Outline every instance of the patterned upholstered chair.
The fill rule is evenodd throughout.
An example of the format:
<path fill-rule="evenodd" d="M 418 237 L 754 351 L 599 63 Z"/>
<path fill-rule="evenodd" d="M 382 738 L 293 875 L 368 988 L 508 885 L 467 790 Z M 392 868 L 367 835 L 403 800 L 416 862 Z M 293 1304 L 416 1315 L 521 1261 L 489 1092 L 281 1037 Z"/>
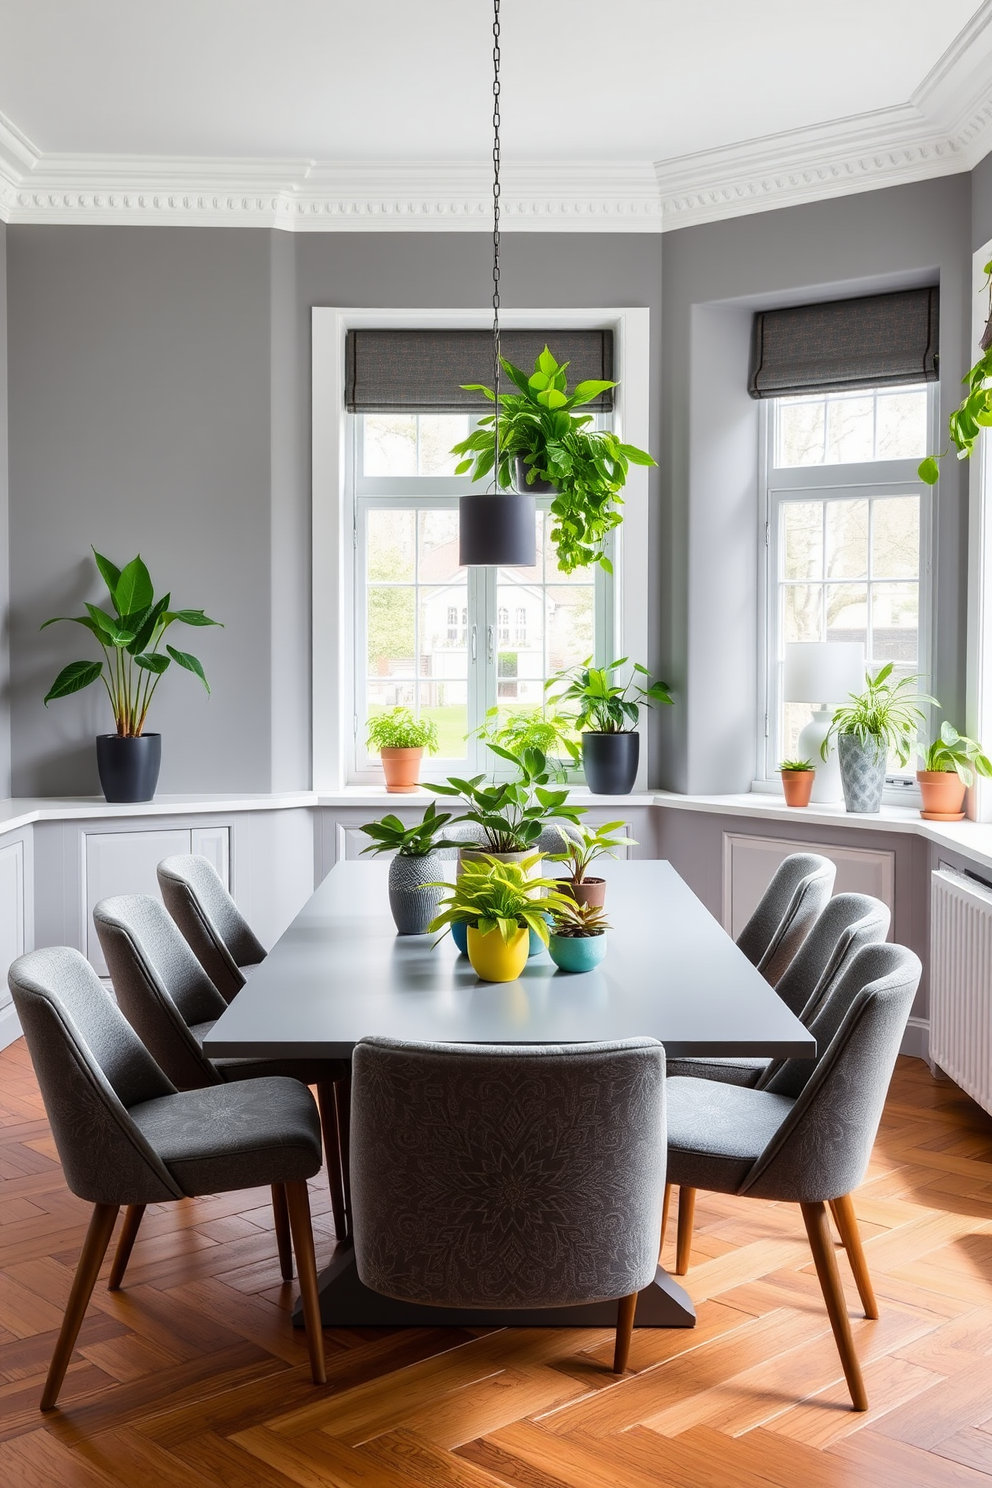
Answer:
<path fill-rule="evenodd" d="M 347 1211 L 340 1157 L 341 1148 L 338 1114 L 346 1095 L 336 1087 L 347 1079 L 347 1066 L 343 1061 L 327 1059 L 211 1059 L 202 1052 L 202 1041 L 228 1006 L 161 903 L 149 895 L 127 895 L 104 899 L 94 908 L 94 921 L 120 1008 L 156 1061 L 178 1088 L 185 1089 L 282 1075 L 316 1086 L 324 1141 L 328 1178 L 336 1235 L 343 1239 L 347 1232 Z M 128 1212 L 117 1258 L 124 1263 L 141 1221 L 140 1211 Z"/>
<path fill-rule="evenodd" d="M 169 912 L 214 985 L 228 1003 L 244 985 L 251 970 L 265 958 L 266 952 L 246 921 L 209 860 L 200 855 L 177 855 L 161 860 L 157 872 L 162 898 Z"/>
<path fill-rule="evenodd" d="M 359 1278 L 368 1288 L 396 1299 L 440 1306 L 494 1309 L 536 1309 L 619 1299 L 614 1370 L 624 1372 L 638 1292 L 655 1278 L 664 1177 L 665 1087 L 664 1049 L 652 1039 L 565 1046 L 487 1046 L 407 1043 L 371 1037 L 357 1044 L 353 1060 L 351 1152 L 355 1247 Z"/>
<path fill-rule="evenodd" d="M 137 1206 L 269 1184 L 283 1196 L 297 1258 L 313 1382 L 326 1380 L 307 1180 L 321 1169 L 319 1117 L 311 1095 L 299 1082 L 279 1077 L 180 1093 L 158 1067 L 79 951 L 59 946 L 22 955 L 10 968 L 9 983 L 40 1086 L 67 1183 L 72 1192 L 94 1206 L 41 1401 L 43 1411 L 54 1407 L 121 1205 Z"/>
<path fill-rule="evenodd" d="M 678 1076 L 667 1080 L 669 1132 L 668 1168 L 672 1182 L 681 1186 L 677 1274 L 685 1274 L 696 1189 L 800 1203 L 826 1306 L 855 1409 L 867 1410 L 867 1397 L 853 1343 L 826 1213 L 828 1203 L 841 1233 L 867 1317 L 877 1318 L 878 1312 L 850 1195 L 863 1178 L 880 1119 L 890 1078 L 921 974 L 919 958 L 902 946 L 875 944 L 863 948 L 853 960 L 837 990 L 809 1025 L 824 1052 L 810 1074 L 807 1061 L 785 1060 L 764 1090 Z"/>
<path fill-rule="evenodd" d="M 809 1027 L 818 1012 L 840 984 L 855 955 L 866 945 L 883 942 L 888 932 L 891 914 L 885 904 L 871 896 L 849 893 L 832 897 L 775 988 L 786 1005 Z M 682 1058 L 668 1059 L 668 1075 L 706 1079 L 762 1089 L 779 1064 L 768 1058 Z M 664 1244 L 670 1206 L 672 1185 L 667 1183 L 661 1239 Z M 808 1078 L 815 1061 L 791 1061 L 795 1067 L 801 1066 Z"/>
<path fill-rule="evenodd" d="M 831 896 L 836 874 L 835 864 L 820 855 L 800 853 L 791 855 L 780 864 L 754 912 L 736 939 L 738 946 L 772 986 L 776 985 Z"/>

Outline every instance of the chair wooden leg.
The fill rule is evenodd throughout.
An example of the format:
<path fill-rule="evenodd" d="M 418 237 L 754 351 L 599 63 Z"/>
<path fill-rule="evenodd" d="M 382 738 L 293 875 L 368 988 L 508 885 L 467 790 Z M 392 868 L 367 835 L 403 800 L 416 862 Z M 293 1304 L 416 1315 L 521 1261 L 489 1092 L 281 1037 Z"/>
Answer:
<path fill-rule="evenodd" d="M 326 1370 L 311 1217 L 307 1184 L 303 1179 L 285 1183 L 285 1189 L 300 1286 L 307 1342 L 313 1380 L 315 1384 L 326 1384 Z"/>
<path fill-rule="evenodd" d="M 664 1192 L 663 1212 L 662 1216 L 661 1231 L 660 1248 L 664 1246 L 670 1213 L 671 1199 L 673 1184 L 666 1182 Z"/>
<path fill-rule="evenodd" d="M 681 1185 L 679 1191 L 679 1200 L 677 1238 L 677 1254 L 675 1271 L 677 1275 L 685 1275 L 689 1268 L 693 1229 L 696 1189 Z"/>
<path fill-rule="evenodd" d="M 850 1194 L 830 1202 L 830 1208 L 847 1254 L 862 1303 L 866 1318 L 878 1320 L 879 1310 L 862 1244 L 852 1199 Z"/>
<path fill-rule="evenodd" d="M 347 1223 L 342 1176 L 342 1157 L 335 1084 L 329 1081 L 318 1083 L 317 1097 L 320 1116 L 326 1169 L 336 1238 L 339 1242 L 347 1237 Z"/>
<path fill-rule="evenodd" d="M 108 1247 L 119 1210 L 119 1205 L 95 1204 L 93 1210 L 82 1250 L 77 1266 L 63 1320 L 39 1407 L 44 1411 L 52 1409 L 56 1404 L 71 1356 L 97 1277 Z"/>
<path fill-rule="evenodd" d="M 351 1231 L 350 1156 L 350 1116 L 351 1078 L 349 1074 L 335 1083 L 334 1089 L 337 1115 L 338 1135 L 340 1147 L 346 1233 Z"/>
<path fill-rule="evenodd" d="M 121 1287 L 133 1247 L 145 1210 L 145 1204 L 127 1206 L 121 1232 L 116 1249 L 108 1283 L 108 1290 L 115 1291 Z"/>
<path fill-rule="evenodd" d="M 271 1188 L 272 1205 L 275 1224 L 275 1230 L 282 1278 L 287 1281 L 293 1280 L 293 1254 L 291 1240 L 289 1214 L 284 1184 L 273 1184 Z"/>
<path fill-rule="evenodd" d="M 845 1303 L 825 1203 L 801 1203 L 801 1208 L 817 1273 L 832 1329 L 855 1410 L 863 1411 L 868 1409 L 868 1398 L 856 1353 Z"/>
<path fill-rule="evenodd" d="M 613 1373 L 622 1374 L 626 1371 L 631 1341 L 634 1319 L 638 1297 L 636 1292 L 619 1300 L 618 1305 L 618 1317 L 616 1331 Z"/>

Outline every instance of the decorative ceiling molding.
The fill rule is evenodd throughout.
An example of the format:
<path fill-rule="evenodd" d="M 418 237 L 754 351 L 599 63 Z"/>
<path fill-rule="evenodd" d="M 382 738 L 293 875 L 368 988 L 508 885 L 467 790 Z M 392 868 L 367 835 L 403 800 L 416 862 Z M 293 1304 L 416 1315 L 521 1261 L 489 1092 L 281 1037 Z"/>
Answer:
<path fill-rule="evenodd" d="M 507 231 L 651 233 L 969 170 L 992 148 L 992 0 L 986 0 L 906 104 L 661 162 L 542 162 L 503 169 L 503 227 Z M 410 162 L 333 164 L 313 161 L 44 154 L 0 114 L 0 220 L 11 223 L 245 226 L 295 231 L 489 231 L 491 209 L 488 165 Z"/>

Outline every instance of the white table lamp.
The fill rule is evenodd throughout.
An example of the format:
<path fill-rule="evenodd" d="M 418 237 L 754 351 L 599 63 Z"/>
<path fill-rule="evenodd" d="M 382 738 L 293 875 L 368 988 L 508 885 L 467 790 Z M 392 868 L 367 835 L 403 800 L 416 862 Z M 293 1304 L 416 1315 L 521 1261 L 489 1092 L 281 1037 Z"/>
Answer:
<path fill-rule="evenodd" d="M 849 694 L 863 692 L 865 680 L 864 648 L 862 642 L 786 642 L 783 679 L 783 698 L 785 702 L 808 703 L 814 706 L 813 718 L 799 734 L 798 755 L 811 761 L 817 769 L 811 800 L 820 803 L 836 802 L 844 799 L 835 744 L 832 741 L 826 761 L 821 758 L 820 750 L 836 707 L 847 699 Z"/>

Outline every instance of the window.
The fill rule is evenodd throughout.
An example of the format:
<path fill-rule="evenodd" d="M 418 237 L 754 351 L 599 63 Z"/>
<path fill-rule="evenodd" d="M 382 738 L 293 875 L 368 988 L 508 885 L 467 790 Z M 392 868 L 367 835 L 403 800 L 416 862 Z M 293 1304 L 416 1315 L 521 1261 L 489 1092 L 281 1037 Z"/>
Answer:
<path fill-rule="evenodd" d="M 458 496 L 473 489 L 465 479 L 454 477 L 450 447 L 469 433 L 469 414 L 351 415 L 354 516 L 354 778 L 377 767 L 364 749 L 365 723 L 373 713 L 401 704 L 437 724 L 440 743 L 439 767 L 491 768 L 491 757 L 483 757 L 473 734 L 489 709 L 543 709 L 546 678 L 592 654 L 604 659 L 610 649 L 611 579 L 600 568 L 561 574 L 549 539 L 549 499 L 538 502 L 537 561 L 533 569 L 468 570 L 458 567 Z"/>
<path fill-rule="evenodd" d="M 922 691 L 929 691 L 929 561 L 930 493 L 916 476 L 916 466 L 927 450 L 934 413 L 934 384 L 767 400 L 764 406 L 766 578 L 765 588 L 766 696 L 759 774 L 771 778 L 779 759 L 796 754 L 799 733 L 811 715 L 809 705 L 782 701 L 782 659 L 786 641 L 857 640 L 864 645 L 867 666 L 874 670 L 891 660 L 898 675 L 920 674 Z"/>

